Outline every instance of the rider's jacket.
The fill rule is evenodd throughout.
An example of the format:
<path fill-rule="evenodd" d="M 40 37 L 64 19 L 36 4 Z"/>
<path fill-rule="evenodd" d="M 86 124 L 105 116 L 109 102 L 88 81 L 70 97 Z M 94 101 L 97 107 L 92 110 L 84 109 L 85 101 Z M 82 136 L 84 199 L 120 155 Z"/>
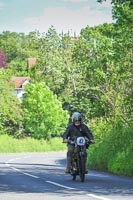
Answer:
<path fill-rule="evenodd" d="M 82 137 L 86 137 L 90 140 L 93 140 L 93 136 L 91 132 L 87 126 L 83 123 L 81 125 L 77 126 L 76 126 L 72 123 L 70 124 L 69 124 L 66 130 L 63 135 L 62 134 L 63 139 L 69 139 L 73 140 L 77 137 L 84 136 Z"/>

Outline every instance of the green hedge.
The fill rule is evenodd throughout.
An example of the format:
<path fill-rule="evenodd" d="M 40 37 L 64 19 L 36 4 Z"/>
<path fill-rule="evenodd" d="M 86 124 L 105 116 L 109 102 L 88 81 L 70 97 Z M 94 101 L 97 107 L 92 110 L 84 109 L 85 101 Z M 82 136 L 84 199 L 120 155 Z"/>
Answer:
<path fill-rule="evenodd" d="M 122 123 L 118 122 L 113 125 L 110 125 L 112 124 L 101 120 L 97 123 L 97 127 L 96 125 L 92 125 L 92 130 L 96 132 L 94 133 L 95 139 L 95 144 L 89 148 L 88 153 L 88 164 L 90 169 L 90 167 L 97 170 L 108 171 L 112 173 L 118 174 L 120 175 L 133 176 L 133 158 L 132 154 L 133 150 L 133 136 L 132 132 L 133 128 L 133 124 L 126 126 L 125 127 Z"/>

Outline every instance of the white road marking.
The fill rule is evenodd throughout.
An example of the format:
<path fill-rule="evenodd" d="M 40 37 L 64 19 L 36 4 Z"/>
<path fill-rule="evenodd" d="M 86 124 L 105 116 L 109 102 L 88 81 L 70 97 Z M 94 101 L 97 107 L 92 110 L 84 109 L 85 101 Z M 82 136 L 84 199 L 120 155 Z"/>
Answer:
<path fill-rule="evenodd" d="M 39 177 L 28 173 L 24 172 L 21 170 L 10 165 L 9 163 L 13 161 L 21 159 L 22 158 L 18 157 L 14 159 L 11 159 L 7 162 L 5 162 L 5 165 L 11 168 L 16 171 L 19 171 L 21 173 L 34 178 L 39 178 Z M 28 156 L 27 155 L 27 157 L 28 157 Z"/>
<path fill-rule="evenodd" d="M 9 165 L 9 167 L 16 171 L 22 172 L 17 168 L 13 167 Z"/>
<path fill-rule="evenodd" d="M 39 178 L 39 177 L 28 173 L 24 172 L 21 170 L 20 170 L 17 168 L 10 166 L 11 168 L 15 170 L 20 172 L 21 173 L 34 178 Z"/>
<path fill-rule="evenodd" d="M 104 200 L 111 200 L 111 199 L 103 197 L 101 197 L 96 195 L 90 194 L 88 194 L 86 195 L 97 199 Z"/>
<path fill-rule="evenodd" d="M 64 185 L 59 184 L 51 181 L 46 181 L 46 182 L 60 187 L 72 190 L 72 189 L 76 189 L 77 188 L 68 187 Z"/>
<path fill-rule="evenodd" d="M 22 173 L 28 176 L 30 176 L 34 178 L 40 178 L 38 176 L 32 175 L 28 173 L 24 173 L 24 172 Z"/>
<path fill-rule="evenodd" d="M 4 164 L 8 167 L 9 167 L 11 166 L 7 163 Z"/>

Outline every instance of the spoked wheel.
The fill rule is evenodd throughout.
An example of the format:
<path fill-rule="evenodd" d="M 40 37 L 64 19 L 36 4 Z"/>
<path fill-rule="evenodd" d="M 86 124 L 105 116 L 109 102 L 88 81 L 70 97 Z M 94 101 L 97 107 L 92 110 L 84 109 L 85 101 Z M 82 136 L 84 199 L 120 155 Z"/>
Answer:
<path fill-rule="evenodd" d="M 81 156 L 80 161 L 80 178 L 81 182 L 84 182 L 85 178 L 85 157 L 83 156 Z"/>
<path fill-rule="evenodd" d="M 72 180 L 75 181 L 76 179 L 76 172 L 71 176 L 73 177 Z"/>
<path fill-rule="evenodd" d="M 72 180 L 76 180 L 77 172 L 77 164 L 74 160 L 72 163 L 71 176 L 72 174 Z"/>

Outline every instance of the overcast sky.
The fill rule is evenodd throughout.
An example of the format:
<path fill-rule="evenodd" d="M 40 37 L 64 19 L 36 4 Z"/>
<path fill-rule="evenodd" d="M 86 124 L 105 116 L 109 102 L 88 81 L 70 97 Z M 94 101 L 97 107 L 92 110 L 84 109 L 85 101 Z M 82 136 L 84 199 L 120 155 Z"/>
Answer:
<path fill-rule="evenodd" d="M 39 32 L 46 32 L 53 25 L 58 33 L 62 32 L 67 33 L 68 31 L 72 33 L 76 32 L 77 36 L 79 34 L 81 29 L 87 26 L 93 26 L 105 23 L 105 22 L 110 23 L 112 22 L 111 5 L 109 0 L 101 4 L 96 2 L 96 0 L 0 0 L 0 32 L 7 31 L 7 30 L 12 32 L 14 31 L 19 33 L 21 32 L 28 33 L 32 31 L 39 30 Z"/>

